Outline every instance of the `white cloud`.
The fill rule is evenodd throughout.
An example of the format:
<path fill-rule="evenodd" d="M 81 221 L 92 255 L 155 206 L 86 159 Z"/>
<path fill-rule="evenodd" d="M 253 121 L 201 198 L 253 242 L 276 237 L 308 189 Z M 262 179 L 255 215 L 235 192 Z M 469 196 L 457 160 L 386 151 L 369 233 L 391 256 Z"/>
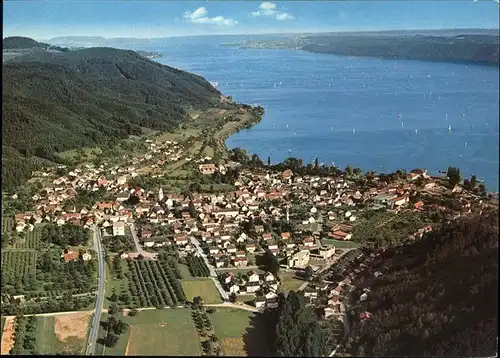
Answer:
<path fill-rule="evenodd" d="M 271 2 L 262 2 L 259 7 L 258 11 L 251 12 L 250 15 L 252 17 L 266 16 L 270 16 L 274 17 L 278 20 L 293 20 L 296 18 L 293 15 L 285 12 L 281 12 L 277 10 L 277 7 L 275 3 Z"/>
<path fill-rule="evenodd" d="M 261 12 L 265 15 L 274 15 L 276 12 L 276 4 L 275 4 L 271 2 L 263 2 L 259 7 L 260 12 Z"/>
<path fill-rule="evenodd" d="M 294 16 L 287 13 L 278 13 L 276 17 L 277 20 L 294 20 L 295 18 Z"/>
<path fill-rule="evenodd" d="M 234 20 L 229 18 L 225 18 L 222 16 L 218 16 L 211 18 L 207 16 L 208 12 L 205 7 L 200 7 L 192 12 L 188 11 L 184 12 L 184 18 L 190 22 L 198 24 L 212 24 L 224 26 L 235 26 L 238 22 Z"/>

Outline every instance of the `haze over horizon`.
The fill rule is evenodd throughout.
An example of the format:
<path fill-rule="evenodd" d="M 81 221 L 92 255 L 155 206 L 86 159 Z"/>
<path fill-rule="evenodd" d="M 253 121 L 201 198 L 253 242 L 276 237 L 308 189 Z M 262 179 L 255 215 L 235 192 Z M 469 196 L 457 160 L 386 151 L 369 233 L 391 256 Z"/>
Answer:
<path fill-rule="evenodd" d="M 65 36 L 98 36 L 108 38 L 149 38 L 212 35 L 248 35 L 269 34 L 403 30 L 474 29 L 499 29 L 498 1 L 494 0 L 473 1 L 407 2 L 365 2 L 324 2 L 320 1 L 298 2 L 285 1 L 269 2 L 155 2 L 143 1 L 139 2 L 73 1 L 11 1 L 4 2 L 3 36 L 24 36 L 42 40 Z"/>

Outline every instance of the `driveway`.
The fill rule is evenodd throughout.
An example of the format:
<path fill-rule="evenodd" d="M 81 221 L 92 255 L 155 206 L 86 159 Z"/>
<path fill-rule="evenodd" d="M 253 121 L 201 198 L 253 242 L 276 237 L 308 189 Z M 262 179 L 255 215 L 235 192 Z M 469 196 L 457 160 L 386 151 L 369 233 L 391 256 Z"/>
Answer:
<path fill-rule="evenodd" d="M 158 254 L 156 253 L 151 253 L 144 250 L 140 244 L 139 240 L 137 236 L 135 228 L 134 223 L 130 223 L 129 226 L 130 231 L 136 248 L 136 253 L 128 253 L 128 254 L 131 258 L 135 258 L 139 255 L 141 255 L 146 259 L 156 259 L 156 258 Z"/>

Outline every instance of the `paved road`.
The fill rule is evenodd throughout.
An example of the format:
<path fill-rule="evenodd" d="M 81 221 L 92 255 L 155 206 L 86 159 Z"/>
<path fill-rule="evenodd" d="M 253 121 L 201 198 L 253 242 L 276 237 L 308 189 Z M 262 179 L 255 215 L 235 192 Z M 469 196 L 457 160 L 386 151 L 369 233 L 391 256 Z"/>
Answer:
<path fill-rule="evenodd" d="M 199 242 L 196 238 L 191 236 L 190 239 L 192 244 L 197 248 L 198 252 L 205 262 L 210 271 L 211 278 L 219 292 L 224 301 L 230 300 L 229 299 L 229 295 L 222 287 L 218 279 L 217 273 L 216 272 L 213 267 L 209 262 L 201 247 Z"/>
<path fill-rule="evenodd" d="M 137 238 L 135 227 L 133 223 L 130 223 L 129 226 L 131 232 L 132 238 L 133 238 L 137 253 L 129 253 L 129 256 L 132 257 L 138 256 L 139 254 L 143 256 L 144 258 L 148 259 L 155 259 L 158 254 L 156 253 L 151 253 L 144 250 L 140 244 L 139 241 L 138 236 Z"/>
<path fill-rule="evenodd" d="M 259 267 L 257 266 L 247 266 L 243 267 L 228 267 L 218 268 L 214 268 L 215 271 L 220 272 L 229 272 L 233 270 L 254 270 L 259 269 Z"/>
<path fill-rule="evenodd" d="M 105 285 L 105 267 L 104 252 L 102 247 L 101 238 L 101 231 L 99 227 L 94 226 L 94 236 L 93 234 L 95 251 L 97 251 L 99 276 L 98 291 L 96 297 L 96 302 L 95 311 L 93 317 L 92 324 L 89 335 L 88 342 L 86 350 L 86 355 L 94 355 L 99 328 L 102 309 L 104 297 Z"/>
<path fill-rule="evenodd" d="M 39 314 L 24 314 L 22 315 L 26 317 L 33 316 L 42 317 L 49 316 L 68 315 L 74 314 L 91 313 L 95 311 L 66 311 L 64 312 L 55 312 Z M 14 318 L 17 316 L 1 316 L 4 318 Z"/>
<path fill-rule="evenodd" d="M 257 312 L 261 312 L 260 310 L 255 307 L 249 305 L 243 304 L 242 305 L 228 302 L 223 302 L 225 303 L 217 304 L 204 304 L 205 307 L 217 307 L 228 308 L 239 309 L 259 313 Z"/>

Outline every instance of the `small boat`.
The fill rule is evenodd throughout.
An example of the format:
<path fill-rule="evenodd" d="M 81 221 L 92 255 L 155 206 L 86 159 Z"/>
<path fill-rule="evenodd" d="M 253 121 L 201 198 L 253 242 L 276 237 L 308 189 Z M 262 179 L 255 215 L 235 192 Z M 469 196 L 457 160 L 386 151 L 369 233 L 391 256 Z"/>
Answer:
<path fill-rule="evenodd" d="M 404 122 L 401 122 L 401 127 L 404 128 Z"/>
<path fill-rule="evenodd" d="M 415 134 L 418 134 L 418 130 L 416 128 L 415 130 Z"/>
<path fill-rule="evenodd" d="M 448 131 L 451 132 L 452 128 L 451 123 L 448 128 Z"/>
<path fill-rule="evenodd" d="M 465 148 L 467 148 L 467 142 L 465 142 L 464 145 Z"/>
<path fill-rule="evenodd" d="M 353 133 L 354 134 L 355 134 L 355 130 L 354 127 L 352 131 Z"/>

